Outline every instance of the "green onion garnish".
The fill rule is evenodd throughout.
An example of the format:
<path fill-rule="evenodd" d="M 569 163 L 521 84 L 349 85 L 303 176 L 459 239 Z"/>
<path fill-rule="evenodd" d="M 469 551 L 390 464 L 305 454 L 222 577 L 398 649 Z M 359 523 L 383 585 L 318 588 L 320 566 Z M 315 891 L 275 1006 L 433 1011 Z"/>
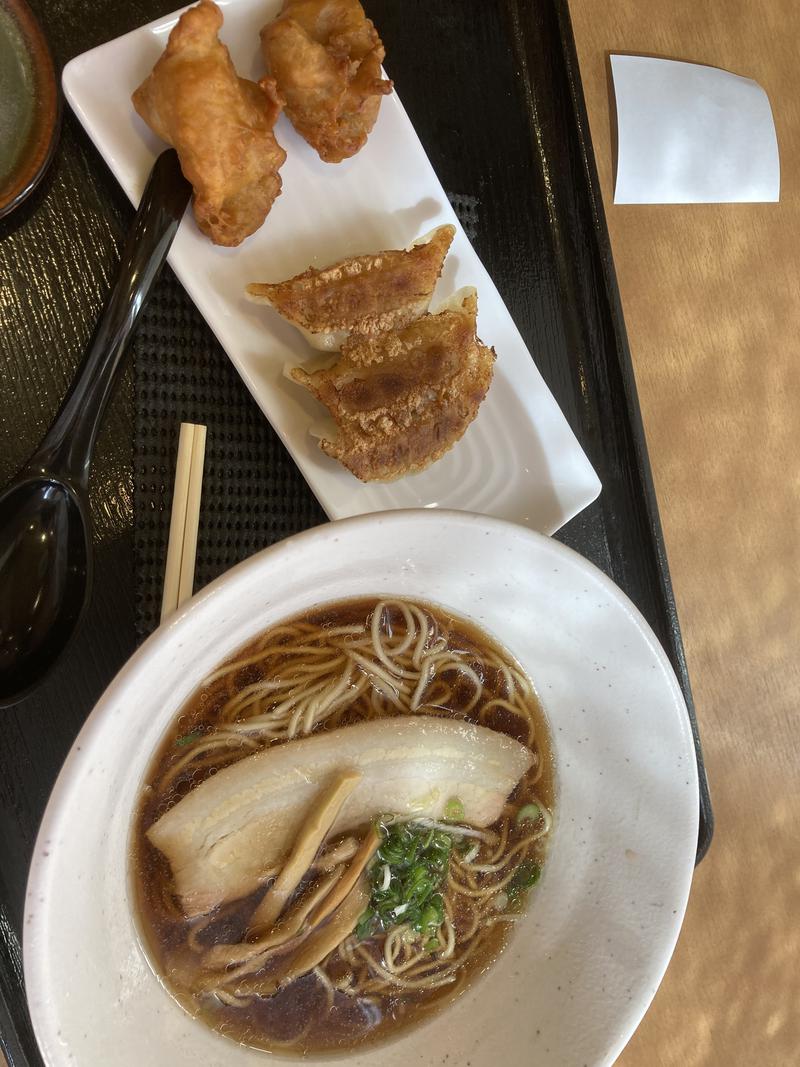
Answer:
<path fill-rule="evenodd" d="M 443 814 L 444 820 L 450 822 L 457 822 L 464 819 L 465 812 L 463 802 L 457 797 L 452 797 L 445 803 Z"/>
<path fill-rule="evenodd" d="M 441 893 L 449 866 L 453 840 L 449 833 L 408 823 L 384 824 L 379 828 L 384 838 L 369 872 L 371 891 L 370 904 L 359 923 L 355 933 L 362 939 L 403 923 L 430 940 L 444 920 L 444 903 Z"/>
<path fill-rule="evenodd" d="M 539 804 L 535 803 L 529 803 L 522 806 L 517 813 L 515 821 L 515 825 L 519 826 L 522 823 L 526 821 L 534 821 L 539 818 L 541 811 Z"/>
<path fill-rule="evenodd" d="M 356 927 L 356 936 L 362 940 L 370 936 L 373 923 L 373 912 L 369 909 L 363 913 L 363 914 Z"/>
<path fill-rule="evenodd" d="M 528 861 L 520 864 L 506 887 L 509 903 L 514 904 L 520 900 L 521 895 L 537 883 L 541 875 L 541 868 L 537 863 Z"/>
<path fill-rule="evenodd" d="M 189 744 L 203 736 L 203 730 L 197 729 L 175 740 L 175 746 L 183 746 Z"/>

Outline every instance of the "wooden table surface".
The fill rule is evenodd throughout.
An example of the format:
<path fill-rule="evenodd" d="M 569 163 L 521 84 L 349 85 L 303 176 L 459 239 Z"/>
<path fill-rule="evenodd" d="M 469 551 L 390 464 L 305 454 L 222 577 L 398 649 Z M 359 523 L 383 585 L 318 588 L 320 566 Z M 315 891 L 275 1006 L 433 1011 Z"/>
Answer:
<path fill-rule="evenodd" d="M 652 1007 L 619 1062 L 624 1067 L 787 1067 L 800 1061 L 800 747 L 797 724 L 800 707 L 800 139 L 800 73 L 797 62 L 800 8 L 795 0 L 676 0 L 661 6 L 642 0 L 570 0 L 577 49 L 658 498 L 686 648 L 716 816 L 716 839 L 696 875 L 683 930 L 672 962 Z M 780 205 L 613 206 L 607 55 L 615 51 L 657 55 L 718 66 L 760 82 L 770 97 L 776 123 L 782 174 Z"/>

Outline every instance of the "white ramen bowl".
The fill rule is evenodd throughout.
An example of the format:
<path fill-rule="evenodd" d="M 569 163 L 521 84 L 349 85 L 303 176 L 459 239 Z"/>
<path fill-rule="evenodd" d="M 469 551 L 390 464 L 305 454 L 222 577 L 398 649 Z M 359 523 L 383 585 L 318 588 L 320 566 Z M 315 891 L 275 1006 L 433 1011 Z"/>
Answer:
<path fill-rule="evenodd" d="M 316 528 L 271 547 L 230 571 L 194 598 L 142 646 L 109 687 L 82 729 L 54 788 L 36 844 L 26 900 L 24 967 L 31 1015 L 44 1060 L 51 1067 L 80 1064 L 122 1067 L 264 1067 L 266 1054 L 237 1045 L 186 1014 L 162 986 L 139 943 L 128 888 L 128 845 L 136 797 L 151 756 L 179 708 L 213 668 L 260 631 L 313 605 L 352 596 L 395 594 L 436 602 L 477 623 L 514 654 L 535 683 L 551 725 L 556 765 L 556 822 L 542 878 L 498 962 L 442 1013 L 385 1045 L 347 1055 L 353 1067 L 402 1067 L 459 1063 L 579 1067 L 612 1063 L 647 1010 L 673 951 L 689 892 L 697 837 L 698 789 L 692 736 L 684 702 L 668 661 L 640 614 L 602 573 L 563 545 L 526 529 L 473 514 L 411 511 L 364 516 Z"/>

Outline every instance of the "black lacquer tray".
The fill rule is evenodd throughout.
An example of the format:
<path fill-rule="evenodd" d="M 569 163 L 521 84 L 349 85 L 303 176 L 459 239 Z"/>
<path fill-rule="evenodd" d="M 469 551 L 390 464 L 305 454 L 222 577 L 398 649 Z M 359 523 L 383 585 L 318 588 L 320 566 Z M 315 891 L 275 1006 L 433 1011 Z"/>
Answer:
<path fill-rule="evenodd" d="M 600 498 L 556 536 L 604 569 L 636 603 L 664 645 L 683 686 L 695 735 L 700 774 L 698 862 L 708 848 L 713 830 L 712 813 L 582 94 L 566 0 L 366 0 L 387 47 L 387 67 L 435 169 L 546 379 L 604 484 Z M 99 445 L 91 487 L 97 554 L 94 594 L 84 627 L 67 656 L 37 693 L 0 716 L 0 1043 L 11 1067 L 41 1064 L 25 1007 L 20 950 L 25 884 L 37 827 L 58 770 L 79 728 L 104 687 L 157 620 L 178 423 L 188 419 L 208 424 L 209 441 L 198 559 L 198 586 L 267 543 L 324 520 L 324 514 L 176 279 L 166 271 L 138 336 L 131 373 L 112 406 Z M 0 483 L 7 480 L 38 441 L 58 404 L 99 311 L 132 210 L 72 116 L 67 114 L 56 160 L 44 184 L 21 210 L 0 223 Z M 60 66 L 73 56 L 164 14 L 175 6 L 170 0 L 138 0 L 122 6 L 106 0 L 32 2 Z"/>

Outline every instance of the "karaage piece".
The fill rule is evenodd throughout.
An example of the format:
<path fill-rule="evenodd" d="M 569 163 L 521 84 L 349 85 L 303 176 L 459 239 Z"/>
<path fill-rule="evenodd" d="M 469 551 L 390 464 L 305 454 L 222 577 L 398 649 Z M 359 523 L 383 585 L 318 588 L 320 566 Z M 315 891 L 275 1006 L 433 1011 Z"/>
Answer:
<path fill-rule="evenodd" d="M 372 335 L 352 336 L 343 346 L 340 359 L 331 368 L 310 373 L 298 367 L 289 372 L 292 379 L 307 388 L 329 410 L 338 428 L 335 437 L 320 439 L 320 449 L 342 463 L 361 481 L 390 480 L 425 469 L 456 444 L 476 415 L 491 383 L 495 353 L 476 337 L 477 295 L 470 289 L 450 308 L 426 315 L 402 329 Z"/>
<path fill-rule="evenodd" d="M 285 0 L 279 16 L 261 30 L 262 49 L 267 67 L 275 79 L 288 116 L 297 130 L 327 163 L 336 163 L 357 153 L 363 146 L 377 119 L 382 95 L 392 92 L 392 83 L 380 76 L 385 50 L 376 29 L 357 0 Z"/>
<path fill-rule="evenodd" d="M 455 231 L 453 225 L 443 225 L 407 250 L 391 250 L 345 259 L 323 269 L 310 268 L 296 277 L 281 283 L 254 283 L 247 286 L 247 293 L 256 300 L 270 305 L 304 334 L 313 346 L 325 350 L 338 349 L 351 333 L 362 334 L 402 327 L 420 316 L 427 310 Z"/>
<path fill-rule="evenodd" d="M 234 246 L 259 229 L 281 189 L 279 169 L 287 157 L 273 136 L 273 127 L 282 107 L 273 79 L 265 78 L 258 84 L 238 77 L 227 49 L 217 38 L 224 19 L 218 7 L 210 0 L 203 1 L 183 14 L 170 34 L 165 50 L 150 75 L 132 96 L 135 109 L 156 134 L 176 148 L 183 172 L 194 188 L 194 213 L 199 227 L 216 244 Z"/>

